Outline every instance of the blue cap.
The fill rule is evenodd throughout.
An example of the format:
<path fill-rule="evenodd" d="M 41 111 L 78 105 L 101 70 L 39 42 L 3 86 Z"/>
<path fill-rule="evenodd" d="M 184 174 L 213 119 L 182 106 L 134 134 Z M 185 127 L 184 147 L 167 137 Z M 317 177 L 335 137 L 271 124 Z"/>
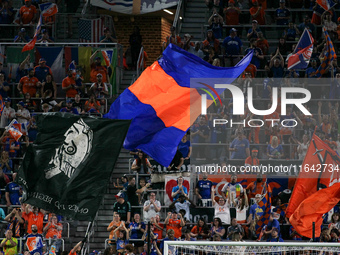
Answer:
<path fill-rule="evenodd" d="M 40 58 L 39 60 L 39 64 L 41 62 L 45 62 L 47 61 L 43 58 Z"/>
<path fill-rule="evenodd" d="M 67 98 L 66 103 L 72 103 L 72 99 L 68 99 Z"/>
<path fill-rule="evenodd" d="M 7 98 L 4 98 L 4 102 L 11 102 L 11 100 L 8 96 Z"/>
<path fill-rule="evenodd" d="M 21 101 L 16 105 L 19 105 L 23 107 L 25 106 L 25 103 Z"/>
<path fill-rule="evenodd" d="M 42 29 L 41 32 L 42 33 L 44 33 L 48 31 L 46 29 Z"/>

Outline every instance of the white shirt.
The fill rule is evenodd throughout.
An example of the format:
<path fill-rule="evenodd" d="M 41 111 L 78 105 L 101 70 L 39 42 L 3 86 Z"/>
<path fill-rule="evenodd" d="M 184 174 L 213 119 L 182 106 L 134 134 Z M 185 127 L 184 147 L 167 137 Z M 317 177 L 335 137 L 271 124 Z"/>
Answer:
<path fill-rule="evenodd" d="M 215 211 L 214 213 L 214 217 L 216 217 L 220 218 L 222 222 L 226 224 L 230 224 L 230 210 L 228 202 L 227 204 L 226 202 L 224 206 L 221 206 L 216 202 L 214 206 Z"/>
<path fill-rule="evenodd" d="M 30 113 L 27 109 L 23 108 L 21 111 L 20 108 L 17 112 L 17 114 L 19 114 L 25 118 L 21 118 L 23 117 L 17 117 L 17 121 L 20 123 L 24 123 L 28 124 L 29 122 L 29 120 L 25 119 L 26 118 L 31 118 L 30 117 Z"/>
<path fill-rule="evenodd" d="M 248 207 L 244 206 L 242 211 L 241 209 L 237 207 L 236 210 L 236 219 L 238 223 L 241 222 L 243 222 L 247 220 L 247 211 L 249 207 L 248 205 Z"/>
<path fill-rule="evenodd" d="M 146 202 L 145 200 L 144 207 L 150 205 L 149 210 L 147 211 L 143 210 L 143 217 L 144 221 L 148 222 L 149 221 L 150 221 L 152 217 L 155 217 L 158 213 L 157 211 L 156 213 L 155 206 L 152 204 L 151 204 L 150 200 L 147 200 Z M 160 202 L 158 200 L 154 200 L 156 201 L 153 203 L 157 204 L 155 205 L 160 208 L 161 206 Z"/>
<path fill-rule="evenodd" d="M 178 214 L 181 209 L 182 209 L 186 211 L 186 214 L 183 216 L 187 219 L 185 220 L 190 220 L 190 204 L 192 204 L 188 201 L 186 199 L 183 203 L 177 202 L 175 204 L 176 211 Z"/>
<path fill-rule="evenodd" d="M 1 115 L 1 119 L 0 128 L 5 128 L 15 116 L 15 110 L 13 108 L 9 107 L 10 108 L 5 107 L 4 108 Z"/>

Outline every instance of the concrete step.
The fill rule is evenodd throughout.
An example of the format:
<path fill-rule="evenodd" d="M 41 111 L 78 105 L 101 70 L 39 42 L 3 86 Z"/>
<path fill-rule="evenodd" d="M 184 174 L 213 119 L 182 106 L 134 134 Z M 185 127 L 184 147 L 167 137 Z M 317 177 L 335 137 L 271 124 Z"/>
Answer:
<path fill-rule="evenodd" d="M 191 7 L 190 9 L 190 7 L 186 9 L 186 12 L 191 13 L 189 12 L 194 13 L 198 13 L 202 14 L 202 17 L 204 17 L 205 12 L 206 14 L 207 8 L 206 6 L 198 6 L 196 7 Z"/>
<path fill-rule="evenodd" d="M 192 29 L 196 28 L 201 29 L 203 28 L 204 29 L 203 25 L 201 24 L 203 23 L 183 23 L 182 26 L 182 31 L 184 28 L 188 28 Z"/>
<path fill-rule="evenodd" d="M 207 19 L 209 15 L 207 12 L 190 12 L 186 11 L 184 15 L 185 18 L 200 18 L 201 20 L 201 22 L 207 22 Z"/>
<path fill-rule="evenodd" d="M 204 9 L 208 10 L 208 8 L 205 3 L 204 1 L 199 1 L 195 2 L 189 2 L 188 1 L 186 10 L 188 11 L 192 9 L 190 8 L 206 8 Z"/>
<path fill-rule="evenodd" d="M 203 21 L 201 17 L 195 17 L 189 18 L 185 17 L 183 20 L 183 22 L 182 26 L 186 24 L 189 25 L 199 23 L 202 27 L 202 21 Z"/>

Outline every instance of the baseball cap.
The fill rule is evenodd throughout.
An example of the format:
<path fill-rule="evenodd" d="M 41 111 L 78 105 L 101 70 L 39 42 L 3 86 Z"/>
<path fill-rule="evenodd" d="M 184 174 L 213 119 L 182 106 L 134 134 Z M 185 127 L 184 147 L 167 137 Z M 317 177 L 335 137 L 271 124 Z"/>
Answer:
<path fill-rule="evenodd" d="M 67 98 L 66 103 L 72 103 L 72 99 L 68 99 Z"/>
<path fill-rule="evenodd" d="M 20 101 L 17 105 L 19 105 L 23 107 L 25 106 L 24 102 Z"/>
<path fill-rule="evenodd" d="M 40 58 L 39 61 L 39 63 L 45 62 L 47 61 L 43 58 Z"/>
<path fill-rule="evenodd" d="M 124 197 L 122 192 L 120 192 L 116 195 L 114 196 L 118 199 L 119 198 L 123 198 Z"/>
<path fill-rule="evenodd" d="M 44 33 L 48 31 L 46 29 L 42 29 L 41 32 L 42 33 Z"/>
<path fill-rule="evenodd" d="M 234 28 L 231 28 L 230 30 L 230 34 L 232 32 L 236 32 L 238 31 Z"/>
<path fill-rule="evenodd" d="M 263 196 L 261 194 L 257 194 L 256 193 L 255 198 L 261 198 Z"/>
<path fill-rule="evenodd" d="M 190 39 L 191 35 L 187 33 L 183 36 L 185 37 L 189 37 Z"/>
<path fill-rule="evenodd" d="M 21 28 L 20 31 L 21 32 L 26 32 L 25 28 Z"/>
<path fill-rule="evenodd" d="M 257 20 L 253 20 L 252 23 L 258 23 L 258 21 Z"/>
<path fill-rule="evenodd" d="M 252 152 L 258 152 L 258 149 L 254 148 L 253 150 L 252 148 Z"/>
<path fill-rule="evenodd" d="M 97 76 L 102 76 L 100 77 L 104 76 L 100 73 L 99 73 L 95 76 L 99 77 Z"/>
<path fill-rule="evenodd" d="M 11 102 L 11 99 L 8 97 L 4 99 L 4 102 Z"/>

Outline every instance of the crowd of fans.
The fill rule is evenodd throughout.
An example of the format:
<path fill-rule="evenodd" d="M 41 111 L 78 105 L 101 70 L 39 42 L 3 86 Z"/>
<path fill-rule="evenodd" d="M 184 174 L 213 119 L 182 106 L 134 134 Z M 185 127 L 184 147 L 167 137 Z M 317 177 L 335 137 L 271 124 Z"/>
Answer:
<path fill-rule="evenodd" d="M 133 244 L 135 254 L 140 254 L 146 244 L 146 235 L 149 223 L 151 228 L 152 251 L 158 254 L 162 254 L 165 240 L 204 241 L 208 240 L 215 241 L 228 240 L 232 241 L 259 240 L 270 242 L 283 242 L 291 240 L 300 241 L 309 239 L 298 234 L 290 224 L 285 212 L 291 194 L 291 190 L 285 190 L 272 198 L 271 213 L 267 214 L 259 204 L 263 197 L 263 188 L 266 184 L 266 178 L 258 173 L 256 180 L 243 187 L 241 184 L 242 180 L 237 180 L 242 176 L 234 174 L 229 178 L 219 193 L 215 188 L 216 183 L 210 182 L 208 173 L 203 173 L 195 186 L 194 192 L 190 193 L 184 185 L 182 176 L 177 177 L 177 185 L 172 188 L 171 196 L 172 202 L 169 206 L 162 203 L 163 199 L 162 191 L 153 189 L 153 185 L 146 181 L 144 177 L 140 178 L 139 184 L 136 186 L 135 174 L 125 175 L 116 181 L 115 187 L 123 189 L 116 195 L 117 201 L 113 207 L 113 219 L 106 229 L 109 233 L 110 244 L 117 252 L 121 252 L 124 244 Z M 337 206 L 323 216 L 324 222 L 321 235 L 315 241 L 324 242 L 340 242 L 340 234 L 339 207 Z M 205 208 L 211 208 L 214 216 L 212 222 L 208 222 L 206 217 L 202 217 L 195 221 L 191 211 L 192 207 Z M 260 217 L 267 217 L 269 221 L 265 227 L 261 230 L 256 224 Z"/>

